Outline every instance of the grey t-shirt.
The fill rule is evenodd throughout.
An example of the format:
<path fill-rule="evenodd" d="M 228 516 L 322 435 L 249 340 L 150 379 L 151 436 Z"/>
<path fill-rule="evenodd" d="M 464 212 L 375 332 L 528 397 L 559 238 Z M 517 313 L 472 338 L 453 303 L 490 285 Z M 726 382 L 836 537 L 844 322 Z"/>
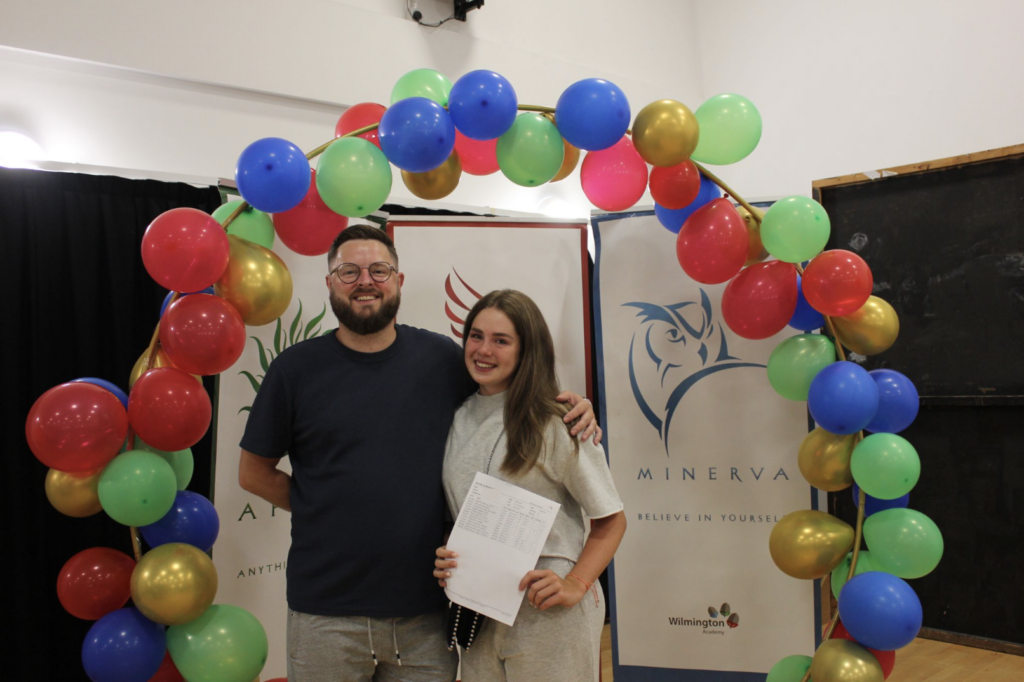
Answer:
<path fill-rule="evenodd" d="M 584 514 L 590 518 L 604 518 L 620 511 L 624 508 L 616 490 L 602 449 L 589 440 L 580 444 L 578 456 L 573 453 L 571 439 L 565 424 L 558 419 L 552 418 L 545 429 L 545 446 L 535 466 L 525 473 L 511 478 L 499 470 L 506 453 L 506 437 L 502 434 L 505 397 L 505 392 L 491 396 L 473 395 L 457 410 L 447 441 L 443 469 L 444 489 L 453 518 L 457 517 L 477 472 L 484 472 L 559 503 L 561 507 L 540 556 L 564 558 L 576 562 L 584 545 Z"/>

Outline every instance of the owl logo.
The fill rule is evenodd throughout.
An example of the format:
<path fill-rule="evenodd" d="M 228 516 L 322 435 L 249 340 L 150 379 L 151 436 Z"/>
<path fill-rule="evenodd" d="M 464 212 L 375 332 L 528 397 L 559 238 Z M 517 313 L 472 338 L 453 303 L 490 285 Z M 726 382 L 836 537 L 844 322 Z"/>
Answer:
<path fill-rule="evenodd" d="M 727 339 L 722 326 L 714 321 L 710 299 L 702 288 L 699 301 L 687 301 L 666 305 L 642 302 L 629 302 L 621 305 L 638 309 L 639 327 L 635 330 L 630 343 L 628 367 L 631 388 L 638 407 L 651 426 L 658 431 L 668 457 L 669 432 L 672 420 L 683 397 L 698 381 L 721 371 L 745 367 L 766 367 L 762 364 L 745 362 L 729 353 Z"/>
<path fill-rule="evenodd" d="M 711 618 L 716 619 L 721 615 L 721 617 L 726 618 L 726 622 L 729 628 L 733 629 L 739 626 L 739 614 L 731 611 L 731 606 L 727 603 L 722 603 L 720 610 L 716 610 L 713 606 L 708 606 L 708 613 Z"/>

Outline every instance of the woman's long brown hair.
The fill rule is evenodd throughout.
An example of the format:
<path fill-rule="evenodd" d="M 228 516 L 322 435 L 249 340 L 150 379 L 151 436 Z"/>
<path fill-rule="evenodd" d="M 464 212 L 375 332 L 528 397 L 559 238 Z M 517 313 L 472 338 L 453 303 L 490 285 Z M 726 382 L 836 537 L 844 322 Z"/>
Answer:
<path fill-rule="evenodd" d="M 544 448 L 544 431 L 551 417 L 562 419 L 569 408 L 554 399 L 559 392 L 555 372 L 553 339 L 542 314 L 532 299 L 518 291 L 507 289 L 493 291 L 481 298 L 471 310 L 465 321 L 463 341 L 468 339 L 476 317 L 483 309 L 494 308 L 504 313 L 512 323 L 520 340 L 519 357 L 505 402 L 504 423 L 507 436 L 507 451 L 500 470 L 510 476 L 524 475 L 535 465 Z M 572 438 L 574 453 L 578 453 L 578 442 Z"/>

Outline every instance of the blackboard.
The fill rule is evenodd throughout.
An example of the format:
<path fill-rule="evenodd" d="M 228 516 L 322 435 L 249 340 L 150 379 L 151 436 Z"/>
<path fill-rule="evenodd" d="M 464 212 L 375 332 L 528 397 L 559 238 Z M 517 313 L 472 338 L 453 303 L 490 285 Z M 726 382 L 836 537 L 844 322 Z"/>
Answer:
<path fill-rule="evenodd" d="M 910 506 L 930 516 L 944 533 L 945 557 L 933 574 L 910 582 L 924 605 L 924 635 L 1024 654 L 1024 457 L 1024 150 L 1021 146 L 863 175 L 814 182 L 814 196 L 828 210 L 833 230 L 827 248 L 846 249 L 861 254 L 874 272 L 874 295 L 888 300 L 900 317 L 900 337 L 891 349 L 875 357 L 851 357 L 869 369 L 888 367 L 906 374 L 919 389 L 922 406 L 917 422 L 902 434 L 917 448 L 922 464 L 922 477 L 911 495 Z M 849 490 L 830 495 L 830 509 L 852 524 L 857 516 Z"/>

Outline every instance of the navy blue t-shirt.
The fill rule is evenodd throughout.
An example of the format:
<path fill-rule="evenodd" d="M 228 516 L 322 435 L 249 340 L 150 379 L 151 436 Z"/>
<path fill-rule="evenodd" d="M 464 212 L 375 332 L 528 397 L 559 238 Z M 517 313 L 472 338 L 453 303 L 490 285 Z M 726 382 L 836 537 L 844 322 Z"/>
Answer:
<path fill-rule="evenodd" d="M 422 614 L 442 607 L 447 600 L 432 574 L 435 548 L 442 543 L 446 504 L 440 480 L 446 440 L 455 410 L 477 387 L 466 371 L 460 346 L 442 335 L 398 324 L 394 344 L 377 353 L 361 353 L 343 346 L 332 333 L 287 348 L 272 362 L 254 402 L 240 447 L 264 458 L 291 457 L 292 540 L 287 567 L 287 596 L 290 609 L 315 615 L 393 617 Z"/>

